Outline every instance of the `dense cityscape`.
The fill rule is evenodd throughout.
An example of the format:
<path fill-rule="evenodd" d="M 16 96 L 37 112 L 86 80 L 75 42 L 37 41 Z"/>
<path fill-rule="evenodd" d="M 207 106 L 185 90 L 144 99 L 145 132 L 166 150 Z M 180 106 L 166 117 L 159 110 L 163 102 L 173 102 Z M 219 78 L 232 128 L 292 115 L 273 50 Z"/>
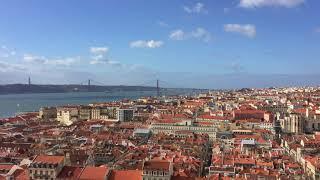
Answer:
<path fill-rule="evenodd" d="M 212 91 L 194 96 L 170 96 L 146 97 L 133 100 L 125 100 L 93 104 L 52 107 L 43 107 L 37 112 L 31 112 L 0 120 L 0 179 L 77 179 L 84 180 L 92 179 L 101 180 L 151 180 L 250 179 L 282 180 L 289 179 L 320 179 L 320 88 L 316 87 L 292 88 L 245 89 L 224 91 Z"/>
<path fill-rule="evenodd" d="M 320 180 L 320 11 L 320 0 L 22 0 L 2 0 L 0 4 L 0 180 Z"/>

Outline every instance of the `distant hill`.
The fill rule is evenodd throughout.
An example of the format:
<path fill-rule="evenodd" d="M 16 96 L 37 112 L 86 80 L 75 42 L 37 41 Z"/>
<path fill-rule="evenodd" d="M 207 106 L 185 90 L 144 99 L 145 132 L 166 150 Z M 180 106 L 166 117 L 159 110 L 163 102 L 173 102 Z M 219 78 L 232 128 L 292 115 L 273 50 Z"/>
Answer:
<path fill-rule="evenodd" d="M 0 94 L 17 94 L 38 93 L 54 93 L 75 92 L 95 92 L 114 91 L 155 91 L 157 87 L 139 86 L 101 86 L 91 85 L 90 87 L 86 85 L 37 85 L 17 84 L 10 84 L 6 85 L 0 85 Z"/>

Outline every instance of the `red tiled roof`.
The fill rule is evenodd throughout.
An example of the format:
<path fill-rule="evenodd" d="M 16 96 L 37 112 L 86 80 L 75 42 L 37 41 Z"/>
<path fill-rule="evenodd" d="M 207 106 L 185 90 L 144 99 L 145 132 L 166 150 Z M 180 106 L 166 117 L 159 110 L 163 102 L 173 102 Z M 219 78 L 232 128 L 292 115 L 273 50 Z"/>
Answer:
<path fill-rule="evenodd" d="M 38 156 L 37 156 L 33 162 L 40 163 L 56 164 L 61 163 L 63 160 L 64 162 L 64 156 L 52 156 L 44 155 L 40 155 Z"/>
<path fill-rule="evenodd" d="M 266 113 L 266 112 L 262 110 L 258 110 L 252 109 L 253 110 L 249 109 L 244 109 L 242 110 L 235 110 L 234 113 L 247 114 L 255 114 L 260 113 L 258 114 L 262 113 Z"/>
<path fill-rule="evenodd" d="M 213 126 L 214 124 L 214 122 L 195 122 L 195 124 L 196 124 L 204 126 Z"/>
<path fill-rule="evenodd" d="M 219 120 L 228 120 L 228 118 L 227 117 L 219 116 L 213 116 L 206 114 L 198 116 L 199 119 L 204 119 Z"/>
<path fill-rule="evenodd" d="M 172 124 L 177 123 L 181 123 L 184 121 L 180 120 L 175 120 L 169 119 L 166 119 L 157 121 L 159 123 L 165 123 Z"/>
<path fill-rule="evenodd" d="M 173 118 L 173 114 L 161 114 L 161 119 L 168 119 Z"/>
<path fill-rule="evenodd" d="M 162 170 L 169 171 L 170 163 L 171 162 L 166 161 L 150 160 L 152 161 L 148 161 L 144 163 L 144 169 L 147 170 Z"/>
<path fill-rule="evenodd" d="M 141 180 L 142 178 L 142 171 L 140 170 L 112 170 L 112 171 L 108 179 L 111 180 Z"/>
<path fill-rule="evenodd" d="M 0 170 L 9 170 L 15 165 L 12 164 L 0 164 Z"/>
<path fill-rule="evenodd" d="M 263 167 L 273 168 L 273 162 L 269 162 L 257 161 L 257 165 Z"/>
<path fill-rule="evenodd" d="M 320 169 L 320 162 L 319 164 L 320 158 L 318 157 L 307 156 L 305 157 L 306 161 L 308 161 L 314 166 L 318 169 Z"/>
<path fill-rule="evenodd" d="M 104 167 L 92 167 L 86 166 L 88 167 L 85 167 L 81 174 L 79 178 L 81 180 L 104 180 L 107 175 L 109 171 L 107 167 L 103 166 Z"/>
<path fill-rule="evenodd" d="M 306 114 L 306 109 L 304 108 L 296 108 L 298 109 L 293 109 L 293 112 L 299 114 Z"/>
<path fill-rule="evenodd" d="M 29 179 L 29 176 L 28 169 L 17 169 L 14 173 L 14 179 L 17 180 L 24 180 Z"/>
<path fill-rule="evenodd" d="M 188 118 L 188 116 L 184 114 L 175 114 L 173 118 Z"/>
<path fill-rule="evenodd" d="M 177 176 L 173 176 L 172 175 L 171 180 L 205 180 L 205 178 L 195 177 L 187 177 L 178 175 Z"/>
<path fill-rule="evenodd" d="M 292 168 L 293 169 L 300 168 L 300 165 L 296 163 L 289 163 L 285 165 L 287 166 L 286 167 L 291 169 Z"/>
<path fill-rule="evenodd" d="M 79 167 L 69 166 L 64 166 L 60 173 L 59 174 L 57 178 L 62 179 L 78 179 L 78 178 L 81 173 L 81 172 L 83 169 Z"/>
<path fill-rule="evenodd" d="M 234 163 L 237 164 L 255 164 L 255 159 L 247 158 L 235 158 Z"/>

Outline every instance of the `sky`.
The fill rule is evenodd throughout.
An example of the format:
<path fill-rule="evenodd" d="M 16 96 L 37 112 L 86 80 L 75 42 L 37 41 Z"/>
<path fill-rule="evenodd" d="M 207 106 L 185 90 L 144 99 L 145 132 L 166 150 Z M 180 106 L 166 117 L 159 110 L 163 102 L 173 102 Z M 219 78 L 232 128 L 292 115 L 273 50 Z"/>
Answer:
<path fill-rule="evenodd" d="M 26 83 L 30 75 L 33 84 L 76 84 L 85 83 L 91 78 L 96 84 L 115 85 L 155 85 L 156 79 L 160 79 L 160 87 L 223 88 L 320 85 L 320 11 L 320 0 L 204 0 L 200 1 L 162 0 L 67 0 L 57 0 L 53 1 L 45 0 L 2 0 L 0 7 L 0 84 L 19 83 Z"/>

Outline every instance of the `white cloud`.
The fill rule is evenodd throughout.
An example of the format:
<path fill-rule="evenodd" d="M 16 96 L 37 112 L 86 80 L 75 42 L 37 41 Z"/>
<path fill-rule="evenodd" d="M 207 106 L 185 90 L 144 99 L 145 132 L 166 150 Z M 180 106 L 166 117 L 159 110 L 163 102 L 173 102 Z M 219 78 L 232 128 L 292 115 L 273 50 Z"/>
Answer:
<path fill-rule="evenodd" d="M 90 61 L 90 64 L 94 65 L 97 64 L 106 64 L 107 61 L 103 60 L 98 60 L 94 59 Z"/>
<path fill-rule="evenodd" d="M 44 63 L 48 60 L 43 56 L 38 56 L 30 54 L 24 54 L 23 56 L 23 60 L 26 62 L 31 63 L 33 63 L 46 64 Z"/>
<path fill-rule="evenodd" d="M 180 29 L 179 29 L 172 31 L 169 36 L 170 39 L 175 40 L 182 40 L 186 38 L 186 35 L 184 31 Z"/>
<path fill-rule="evenodd" d="M 319 27 L 315 29 L 316 34 L 317 33 L 320 33 L 320 27 Z"/>
<path fill-rule="evenodd" d="M 41 64 L 45 65 L 62 66 L 72 66 L 70 65 L 74 64 L 80 60 L 80 57 L 75 57 L 59 58 L 49 59 L 43 56 L 38 56 L 30 54 L 24 54 L 23 56 L 23 60 L 28 63 Z"/>
<path fill-rule="evenodd" d="M 169 24 L 163 21 L 158 21 L 157 24 L 162 27 L 169 27 Z"/>
<path fill-rule="evenodd" d="M 268 7 L 281 7 L 292 8 L 302 4 L 306 1 L 304 0 L 240 0 L 239 5 L 240 7 L 247 8 L 251 8 Z"/>
<path fill-rule="evenodd" d="M 197 28 L 197 29 L 191 32 L 191 36 L 198 39 L 202 39 L 203 41 L 207 42 L 211 40 L 211 34 L 206 30 L 202 28 Z"/>
<path fill-rule="evenodd" d="M 100 60 L 104 58 L 104 55 L 100 54 L 92 56 L 92 59 L 96 60 Z"/>
<path fill-rule="evenodd" d="M 225 25 L 224 26 L 224 30 L 227 32 L 237 33 L 243 35 L 248 36 L 246 37 L 254 38 L 256 35 L 256 27 L 254 25 L 250 24 L 227 24 Z"/>
<path fill-rule="evenodd" d="M 89 48 L 91 55 L 92 53 L 91 59 L 89 63 L 89 64 L 94 65 L 107 65 L 118 66 L 122 66 L 122 64 L 120 62 L 111 60 L 107 57 L 107 53 L 109 52 L 109 48 L 107 47 L 91 47 Z"/>
<path fill-rule="evenodd" d="M 4 45 L 3 44 L 0 48 L 0 57 L 7 58 L 11 56 L 15 56 L 16 55 L 16 51 L 11 49 Z"/>
<path fill-rule="evenodd" d="M 158 48 L 162 46 L 163 44 L 163 42 L 162 41 L 148 40 L 150 41 L 140 40 L 136 40 L 138 41 L 134 41 L 129 44 L 131 48 Z"/>
<path fill-rule="evenodd" d="M 190 7 L 188 6 L 183 6 L 184 11 L 188 13 L 208 13 L 208 12 L 205 8 L 203 3 L 197 2 L 199 3 L 197 3 L 194 5 Z"/>
<path fill-rule="evenodd" d="M 94 54 L 104 54 L 108 52 L 109 50 L 109 48 L 107 47 L 90 47 L 90 52 Z"/>
<path fill-rule="evenodd" d="M 94 59 L 90 61 L 90 64 L 93 65 L 100 65 L 98 64 L 107 65 L 116 66 L 120 67 L 124 65 L 122 64 L 118 61 L 114 61 L 107 59 L 102 59 L 96 60 Z"/>
<path fill-rule="evenodd" d="M 90 47 L 89 50 L 92 55 L 91 57 L 91 61 L 89 63 L 93 65 L 98 64 L 106 64 L 107 61 L 108 63 L 108 60 L 106 56 L 107 52 L 108 54 L 109 48 L 105 46 L 102 47 Z"/>
<path fill-rule="evenodd" d="M 106 64 L 104 63 L 108 61 L 107 58 L 106 58 L 103 56 L 97 55 L 99 56 L 93 56 L 91 57 L 91 61 L 89 63 L 93 65 L 96 64 Z"/>
<path fill-rule="evenodd" d="M 66 58 L 56 59 L 48 60 L 46 63 L 46 64 L 58 66 L 70 66 L 76 63 L 80 60 L 80 57 L 70 57 Z"/>
<path fill-rule="evenodd" d="M 199 27 L 194 30 L 190 32 L 184 32 L 183 30 L 179 29 L 173 31 L 169 34 L 169 38 L 172 40 L 178 40 L 193 39 L 191 38 L 201 40 L 207 42 L 211 40 L 211 33 L 206 30 L 206 29 Z"/>
<path fill-rule="evenodd" d="M 20 64 L 14 64 L 10 63 L 12 64 L 2 61 L 0 61 L 0 72 L 4 72 L 17 71 L 22 71 L 26 70 L 26 67 Z"/>

